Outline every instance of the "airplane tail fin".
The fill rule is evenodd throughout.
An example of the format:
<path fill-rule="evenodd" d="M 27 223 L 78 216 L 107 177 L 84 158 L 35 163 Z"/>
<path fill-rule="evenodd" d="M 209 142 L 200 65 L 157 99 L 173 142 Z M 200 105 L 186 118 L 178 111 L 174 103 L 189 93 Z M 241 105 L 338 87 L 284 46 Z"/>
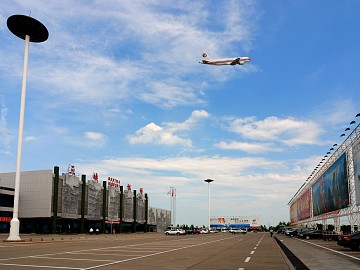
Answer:
<path fill-rule="evenodd" d="M 208 60 L 212 58 L 205 52 L 207 51 L 202 51 L 202 56 L 204 60 Z"/>

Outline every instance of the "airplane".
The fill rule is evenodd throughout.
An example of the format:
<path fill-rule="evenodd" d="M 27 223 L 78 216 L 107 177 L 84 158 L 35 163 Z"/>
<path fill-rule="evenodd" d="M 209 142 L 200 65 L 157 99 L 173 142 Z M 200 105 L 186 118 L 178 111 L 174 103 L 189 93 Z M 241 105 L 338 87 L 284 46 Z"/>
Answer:
<path fill-rule="evenodd" d="M 243 65 L 247 62 L 249 62 L 252 60 L 248 57 L 243 57 L 231 58 L 213 59 L 204 51 L 202 53 L 203 60 L 198 63 L 212 65 L 237 65 L 235 64 Z"/>

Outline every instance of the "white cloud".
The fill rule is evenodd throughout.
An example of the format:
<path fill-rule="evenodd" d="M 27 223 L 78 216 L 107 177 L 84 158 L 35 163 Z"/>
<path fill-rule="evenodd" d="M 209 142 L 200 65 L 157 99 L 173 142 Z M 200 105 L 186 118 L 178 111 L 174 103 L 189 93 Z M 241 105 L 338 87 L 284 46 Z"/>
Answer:
<path fill-rule="evenodd" d="M 203 104 L 204 102 L 197 96 L 196 91 L 192 89 L 190 85 L 186 86 L 186 85 L 182 86 L 173 82 L 173 83 L 156 82 L 152 82 L 148 84 L 150 91 L 148 92 L 144 92 L 139 94 L 139 98 L 148 103 L 156 105 L 160 107 L 170 108 L 179 105 L 190 105 Z"/>
<path fill-rule="evenodd" d="M 131 136 L 129 134 L 128 139 L 129 143 L 133 144 L 138 143 L 146 144 L 150 143 L 166 145 L 174 145 L 178 144 L 186 146 L 191 147 L 191 139 L 184 139 L 163 128 L 159 126 L 154 123 L 148 123 L 145 127 L 141 128 L 135 132 L 135 135 Z"/>
<path fill-rule="evenodd" d="M 260 153 L 269 152 L 280 151 L 280 150 L 275 148 L 271 143 L 257 143 L 233 141 L 222 141 L 214 145 L 216 147 L 223 150 L 238 150 L 243 151 L 249 153 Z"/>
<path fill-rule="evenodd" d="M 89 147 L 103 147 L 106 143 L 106 137 L 103 133 L 89 131 L 84 133 L 85 141 L 85 145 Z"/>
<path fill-rule="evenodd" d="M 38 139 L 34 136 L 26 136 L 24 139 L 25 143 L 26 142 L 36 141 Z"/>
<path fill-rule="evenodd" d="M 163 123 L 162 127 L 157 125 L 154 123 L 150 123 L 136 131 L 134 135 L 129 135 L 127 136 L 129 143 L 133 144 L 137 143 L 148 144 L 150 143 L 164 145 L 181 145 L 187 147 L 192 147 L 192 140 L 188 139 L 175 134 L 177 132 L 190 130 L 193 127 L 202 119 L 206 119 L 209 115 L 206 111 L 200 110 L 195 110 L 188 119 L 183 122 L 179 123 L 173 122 L 169 122 Z"/>
<path fill-rule="evenodd" d="M 288 118 L 269 117 L 259 122 L 255 117 L 248 117 L 246 118 L 239 118 L 231 120 L 228 127 L 229 131 L 233 132 L 242 136 L 242 137 L 254 140 L 271 141 L 275 141 L 283 143 L 290 146 L 293 146 L 305 144 L 321 144 L 319 137 L 323 131 L 321 127 L 312 121 L 304 121 Z"/>
<path fill-rule="evenodd" d="M 0 154 L 9 154 L 10 148 L 10 144 L 13 140 L 14 138 L 11 133 L 7 125 L 7 117 L 8 109 L 5 104 L 4 100 L 2 96 L 0 96 L 0 146 L 2 150 L 0 150 Z"/>
<path fill-rule="evenodd" d="M 197 89 L 206 75 L 208 82 L 231 76 L 238 76 L 239 72 L 232 72 L 227 69 L 209 69 L 199 68 L 198 60 L 204 44 L 216 54 L 225 55 L 227 50 L 231 50 L 232 44 L 243 44 L 248 48 L 254 32 L 253 30 L 258 12 L 254 9 L 251 1 L 232 2 L 230 7 L 220 5 L 221 9 L 213 11 L 222 16 L 211 16 L 207 2 L 186 3 L 151 1 L 115 1 L 95 2 L 90 5 L 85 1 L 66 1 L 61 3 L 53 2 L 46 4 L 36 1 L 29 2 L 15 1 L 22 10 L 30 10 L 49 28 L 49 39 L 44 43 L 31 46 L 32 62 L 32 71 L 29 75 L 29 82 L 36 79 L 37 85 L 36 91 L 42 91 L 46 97 L 62 95 L 64 99 L 55 99 L 56 103 L 83 103 L 100 106 L 120 101 L 125 102 L 134 97 L 151 104 L 162 107 L 172 107 L 184 105 L 204 104 L 203 89 Z M 0 69 L 10 71 L 15 69 L 7 63 L 12 63 L 17 59 L 16 66 L 21 66 L 21 53 L 12 49 L 0 51 L 0 58 L 8 60 L 0 62 Z M 221 27 L 215 31 L 209 32 L 209 24 L 213 24 L 214 17 Z M 7 13 L 11 8 L 5 4 L 0 4 L 0 9 Z M 215 73 L 223 73 L 224 76 L 207 76 Z M 20 42 L 14 41 L 20 52 Z M 197 74 L 190 80 L 183 79 Z M 246 66 L 240 70 L 248 70 Z M 71 26 L 71 31 L 66 30 Z"/>

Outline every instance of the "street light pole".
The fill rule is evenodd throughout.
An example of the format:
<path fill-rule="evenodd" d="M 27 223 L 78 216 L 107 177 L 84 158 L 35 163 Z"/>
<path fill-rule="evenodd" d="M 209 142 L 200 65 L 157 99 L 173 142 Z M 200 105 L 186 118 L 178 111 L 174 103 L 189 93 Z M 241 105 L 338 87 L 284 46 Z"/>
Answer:
<path fill-rule="evenodd" d="M 31 17 L 23 15 L 11 15 L 7 21 L 7 26 L 12 33 L 18 37 L 25 40 L 24 59 L 23 74 L 22 85 L 21 100 L 19 124 L 18 137 L 17 160 L 16 167 L 14 200 L 13 217 L 10 223 L 10 233 L 7 241 L 21 241 L 19 234 L 20 223 L 18 218 L 19 206 L 20 181 L 21 169 L 22 141 L 23 133 L 24 117 L 26 94 L 26 85 L 28 65 L 28 51 L 30 42 L 42 42 L 48 40 L 48 32 L 46 28 L 42 23 Z"/>
<path fill-rule="evenodd" d="M 215 180 L 209 179 L 205 179 L 207 180 L 203 180 L 208 183 L 208 229 L 210 232 L 210 183 L 214 181 Z"/>

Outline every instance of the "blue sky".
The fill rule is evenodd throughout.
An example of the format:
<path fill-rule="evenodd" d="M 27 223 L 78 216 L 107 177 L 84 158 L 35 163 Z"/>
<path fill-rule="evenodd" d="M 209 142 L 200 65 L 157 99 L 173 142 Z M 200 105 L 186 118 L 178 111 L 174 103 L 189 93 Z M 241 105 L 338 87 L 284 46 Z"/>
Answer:
<path fill-rule="evenodd" d="M 90 179 L 93 172 L 98 172 L 100 181 L 111 177 L 120 179 L 122 185 L 131 184 L 133 189 L 143 188 L 149 195 L 151 206 L 170 209 L 169 187 L 173 186 L 177 189 L 176 223 L 200 225 L 207 224 L 207 185 L 203 180 L 209 178 L 216 180 L 211 185 L 211 216 L 236 216 L 259 215 L 262 224 L 267 225 L 289 220 L 288 202 L 332 145 L 343 141 L 340 135 L 359 111 L 359 94 L 360 79 L 358 75 L 360 56 L 360 1 L 282 1 L 101 1 L 69 0 L 65 1 L 13 0 L 0 2 L 0 172 L 15 172 L 24 43 L 10 32 L 6 25 L 7 18 L 14 14 L 30 15 L 43 23 L 49 30 L 49 39 L 43 43 L 31 43 L 30 48 L 22 162 L 21 170 L 42 170 L 60 166 L 60 171 L 65 172 L 69 163 L 75 165 L 77 174 L 86 174 Z M 202 49 L 213 57 L 249 56 L 253 61 L 243 66 L 209 66 L 199 64 Z"/>

